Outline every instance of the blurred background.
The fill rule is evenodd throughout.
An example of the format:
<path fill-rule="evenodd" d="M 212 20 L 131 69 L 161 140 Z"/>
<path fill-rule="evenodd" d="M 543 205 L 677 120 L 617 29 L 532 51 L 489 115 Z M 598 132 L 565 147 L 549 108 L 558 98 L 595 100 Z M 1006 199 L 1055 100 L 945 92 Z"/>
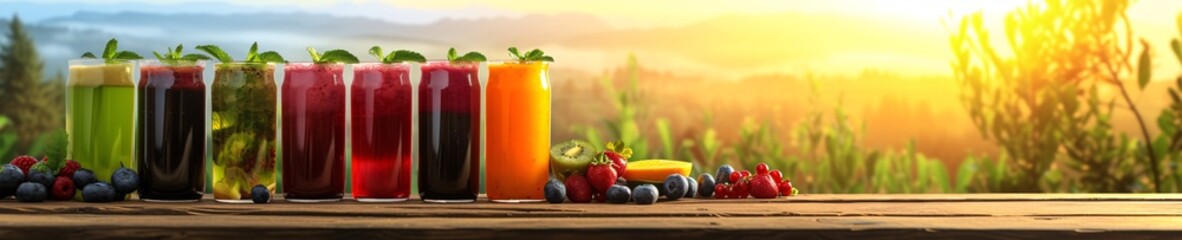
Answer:
<path fill-rule="evenodd" d="M 137 0 L 79 1 L 48 0 L 0 2 L 0 158 L 43 152 L 47 133 L 64 126 L 63 87 L 67 61 L 87 51 L 99 52 L 110 37 L 120 39 L 120 48 L 145 55 L 176 45 L 217 44 L 239 59 L 256 40 L 263 50 L 277 50 L 290 61 L 310 60 L 303 48 L 343 48 L 361 57 L 370 46 L 420 51 L 430 59 L 444 58 L 447 48 L 481 52 L 493 59 L 508 59 L 507 47 L 540 48 L 557 59 L 551 70 L 554 92 L 554 142 L 582 138 L 594 142 L 625 140 L 636 152 L 634 159 L 664 158 L 695 162 L 695 175 L 726 163 L 745 170 L 762 161 L 784 171 L 804 193 L 1085 192 L 1182 192 L 1182 130 L 1182 100 L 1177 92 L 1182 85 L 1182 52 L 1177 41 L 1182 30 L 1182 0 L 1062 0 L 1028 1 L 863 0 L 641 1 L 611 0 L 563 2 L 535 1 L 474 1 L 284 0 L 239 1 Z"/>

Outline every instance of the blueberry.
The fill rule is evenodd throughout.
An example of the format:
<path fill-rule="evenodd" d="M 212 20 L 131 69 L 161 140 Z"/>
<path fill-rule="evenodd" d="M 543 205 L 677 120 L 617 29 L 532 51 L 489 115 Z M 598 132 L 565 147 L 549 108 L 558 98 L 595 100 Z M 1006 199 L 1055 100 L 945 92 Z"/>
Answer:
<path fill-rule="evenodd" d="M 25 182 L 20 185 L 16 192 L 16 198 L 21 202 L 41 202 L 45 201 L 48 197 L 47 187 L 46 189 L 43 184 L 32 182 Z"/>
<path fill-rule="evenodd" d="M 714 192 L 715 185 L 716 185 L 714 177 L 707 173 L 702 173 L 704 174 L 699 175 L 698 179 L 699 185 L 698 192 L 698 196 L 703 197 L 709 197 L 713 196 Z"/>
<path fill-rule="evenodd" d="M 655 185 L 649 184 L 643 184 L 633 189 L 633 193 L 632 200 L 638 204 L 652 204 L 656 202 L 658 197 L 658 191 Z"/>
<path fill-rule="evenodd" d="M 33 182 L 41 184 L 47 189 L 51 189 L 53 187 L 54 177 L 53 175 L 47 172 L 34 170 L 30 170 L 30 174 L 28 176 L 29 182 Z"/>
<path fill-rule="evenodd" d="M 625 178 L 621 176 L 622 177 L 618 177 L 615 183 L 615 185 L 627 186 L 627 182 Z"/>
<path fill-rule="evenodd" d="M 686 178 L 688 185 L 687 191 L 685 193 L 683 197 L 688 198 L 693 198 L 698 190 L 698 184 L 696 180 L 695 179 L 686 177 Z"/>
<path fill-rule="evenodd" d="M 551 177 L 544 187 L 544 195 L 547 202 L 552 203 L 561 203 L 565 201 L 566 191 L 565 186 L 563 182 Z"/>
<path fill-rule="evenodd" d="M 729 176 L 734 172 L 734 168 L 729 165 L 725 164 L 721 166 L 720 166 L 715 176 L 716 176 L 720 177 L 716 180 L 719 184 L 723 183 L 727 183 L 729 180 Z"/>
<path fill-rule="evenodd" d="M 125 194 L 133 192 L 138 188 L 139 182 L 139 177 L 134 170 L 128 168 L 122 167 L 115 171 L 111 177 L 110 181 L 111 185 L 115 188 L 116 192 L 120 194 Z"/>
<path fill-rule="evenodd" d="M 253 203 L 268 203 L 270 200 L 270 190 L 265 186 L 260 184 L 254 186 L 251 191 L 251 195 Z"/>
<path fill-rule="evenodd" d="M 109 202 L 113 201 L 116 195 L 115 189 L 111 185 L 104 182 L 97 182 L 86 185 L 83 189 L 82 194 L 84 202 Z"/>
<path fill-rule="evenodd" d="M 623 185 L 612 185 L 606 193 L 607 197 L 607 202 L 612 203 L 624 203 L 628 202 L 631 197 L 631 190 L 627 187 Z"/>
<path fill-rule="evenodd" d="M 5 164 L 0 170 L 0 198 L 5 198 L 15 193 L 19 185 L 24 181 L 25 177 L 21 169 L 20 168 L 10 164 Z"/>
<path fill-rule="evenodd" d="M 665 195 L 668 200 L 677 200 L 684 196 L 688 189 L 688 183 L 686 177 L 676 173 L 668 176 L 665 180 L 663 186 L 666 194 Z"/>
<path fill-rule="evenodd" d="M 98 182 L 97 178 L 93 172 L 89 169 L 81 168 L 82 169 L 77 169 L 71 177 L 77 189 L 82 190 L 87 186 L 93 183 Z"/>

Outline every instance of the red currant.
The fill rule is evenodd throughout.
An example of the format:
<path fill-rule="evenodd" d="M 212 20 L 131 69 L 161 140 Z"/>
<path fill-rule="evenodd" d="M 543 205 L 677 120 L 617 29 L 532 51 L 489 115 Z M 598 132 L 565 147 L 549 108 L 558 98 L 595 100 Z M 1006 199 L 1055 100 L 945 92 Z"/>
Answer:
<path fill-rule="evenodd" d="M 719 184 L 715 185 L 714 192 L 714 197 L 720 199 L 724 199 L 729 197 L 730 193 L 730 191 L 729 184 L 722 183 L 724 184 Z"/>
<path fill-rule="evenodd" d="M 745 178 L 736 183 L 732 188 L 731 193 L 732 198 L 744 199 L 749 196 L 749 181 Z"/>
<path fill-rule="evenodd" d="M 778 184 L 778 189 L 780 193 L 781 196 L 791 196 L 792 194 L 792 190 L 793 188 L 790 181 L 783 181 Z"/>
<path fill-rule="evenodd" d="M 771 177 L 777 182 L 777 183 L 782 182 L 783 178 L 782 172 L 779 170 L 774 170 L 770 172 Z"/>
<path fill-rule="evenodd" d="M 743 177 L 741 173 L 739 172 L 732 172 L 730 176 L 729 177 L 729 182 L 727 183 L 737 183 L 739 179 L 740 179 Z"/>
<path fill-rule="evenodd" d="M 769 172 L 769 168 L 767 164 L 765 163 L 759 163 L 756 167 L 756 174 L 763 175 L 761 174 L 766 174 Z"/>
<path fill-rule="evenodd" d="M 744 170 L 739 173 L 741 173 L 740 177 L 743 178 L 745 178 L 752 175 L 750 171 L 746 170 Z"/>

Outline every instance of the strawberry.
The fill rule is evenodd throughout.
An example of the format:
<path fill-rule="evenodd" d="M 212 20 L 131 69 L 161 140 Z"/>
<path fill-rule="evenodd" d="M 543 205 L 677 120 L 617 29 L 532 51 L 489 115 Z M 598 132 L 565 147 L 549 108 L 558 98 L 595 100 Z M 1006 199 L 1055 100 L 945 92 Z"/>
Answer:
<path fill-rule="evenodd" d="M 21 169 L 23 173 L 27 176 L 29 173 L 31 167 L 39 161 L 31 156 L 25 155 L 16 157 L 9 163 Z"/>
<path fill-rule="evenodd" d="M 626 171 L 627 163 L 627 159 L 631 157 L 632 153 L 632 149 L 625 146 L 625 144 L 621 141 L 617 141 L 613 142 L 606 142 L 606 149 L 603 153 L 611 162 L 611 167 L 615 170 L 617 174 L 622 175 Z"/>
<path fill-rule="evenodd" d="M 72 177 L 75 171 L 78 169 L 82 168 L 80 164 L 80 163 L 77 162 L 73 160 L 66 160 L 65 163 L 59 171 L 57 175 L 58 176 Z"/>
<path fill-rule="evenodd" d="M 767 164 L 765 163 L 758 163 L 756 167 L 756 174 L 759 175 L 766 174 L 769 172 L 769 168 Z"/>
<path fill-rule="evenodd" d="M 730 196 L 731 189 L 730 184 L 724 183 L 720 183 L 722 184 L 716 184 L 714 190 L 714 197 L 717 198 L 722 199 L 729 198 Z"/>
<path fill-rule="evenodd" d="M 63 176 L 59 176 L 55 178 L 51 192 L 52 199 L 57 200 L 68 200 L 72 199 L 75 195 L 76 188 L 75 187 L 73 181 L 70 177 Z"/>
<path fill-rule="evenodd" d="M 793 189 L 792 185 L 790 181 L 783 181 L 778 184 L 778 188 L 781 196 L 790 196 L 794 195 L 793 193 Z"/>
<path fill-rule="evenodd" d="M 564 184 L 567 191 L 567 197 L 571 202 L 578 203 L 587 203 L 591 202 L 592 191 L 591 186 L 583 175 L 577 174 L 572 174 L 565 180 Z"/>
<path fill-rule="evenodd" d="M 778 183 L 774 181 L 773 177 L 766 173 L 764 174 L 760 174 L 753 176 L 749 182 L 749 191 L 750 195 L 756 198 L 763 199 L 767 199 L 774 198 L 778 197 L 780 193 L 777 184 Z"/>
<path fill-rule="evenodd" d="M 783 181 L 783 176 L 781 171 L 779 170 L 774 170 L 769 173 L 775 182 L 778 183 Z"/>
<path fill-rule="evenodd" d="M 599 158 L 591 162 L 591 163 L 587 168 L 586 175 L 595 194 L 605 196 L 608 189 L 615 184 L 618 176 L 616 170 L 612 167 L 613 162 L 607 158 L 607 154 L 601 154 Z"/>

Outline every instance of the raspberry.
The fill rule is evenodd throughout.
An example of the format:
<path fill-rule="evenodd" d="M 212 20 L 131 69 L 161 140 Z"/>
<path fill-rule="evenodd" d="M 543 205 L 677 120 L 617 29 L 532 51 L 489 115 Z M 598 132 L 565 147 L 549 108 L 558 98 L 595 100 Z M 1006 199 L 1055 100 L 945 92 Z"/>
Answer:
<path fill-rule="evenodd" d="M 82 168 L 82 166 L 77 162 L 73 160 L 67 160 L 64 165 L 59 171 L 57 175 L 57 176 L 72 177 L 73 175 L 76 170 Z"/>
<path fill-rule="evenodd" d="M 769 168 L 767 164 L 765 163 L 759 163 L 756 167 L 756 174 L 759 175 L 767 174 L 769 172 Z"/>
<path fill-rule="evenodd" d="M 55 178 L 51 192 L 52 199 L 57 200 L 69 200 L 75 196 L 76 189 L 72 180 L 71 177 L 59 176 Z"/>
<path fill-rule="evenodd" d="M 9 163 L 21 169 L 23 173 L 27 176 L 28 175 L 31 167 L 39 161 L 34 158 L 28 155 L 24 155 L 16 157 Z"/>

